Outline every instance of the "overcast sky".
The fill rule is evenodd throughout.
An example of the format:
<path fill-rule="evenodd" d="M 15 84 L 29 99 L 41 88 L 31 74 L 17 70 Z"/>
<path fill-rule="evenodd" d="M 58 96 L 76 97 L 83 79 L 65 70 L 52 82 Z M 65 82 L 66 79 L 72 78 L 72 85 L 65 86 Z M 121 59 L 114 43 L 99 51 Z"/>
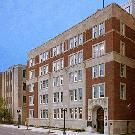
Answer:
<path fill-rule="evenodd" d="M 50 39 L 81 21 L 92 14 L 98 9 L 102 9 L 102 0 L 0 0 L 0 71 L 4 71 L 5 70 L 9 67 L 15 64 L 25 64 L 27 60 L 27 52 L 36 47 L 42 44 Z M 121 4 L 127 1 L 128 0 L 105 0 L 105 5 L 107 5 L 113 2 L 120 4 Z"/>

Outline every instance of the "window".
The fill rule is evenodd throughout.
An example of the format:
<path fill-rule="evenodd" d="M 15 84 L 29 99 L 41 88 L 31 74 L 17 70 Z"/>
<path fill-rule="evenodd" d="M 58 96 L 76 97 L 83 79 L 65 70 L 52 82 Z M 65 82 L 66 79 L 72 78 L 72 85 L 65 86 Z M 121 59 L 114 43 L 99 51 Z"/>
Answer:
<path fill-rule="evenodd" d="M 80 51 L 76 53 L 69 56 L 69 65 L 71 66 L 82 62 L 83 60 L 83 51 Z"/>
<path fill-rule="evenodd" d="M 74 46 L 75 48 L 78 44 L 78 36 L 75 36 L 74 39 Z"/>
<path fill-rule="evenodd" d="M 120 42 L 120 55 L 126 56 L 125 55 L 125 43 L 121 41 Z"/>
<path fill-rule="evenodd" d="M 59 119 L 60 117 L 60 113 L 59 109 L 54 109 L 54 119 Z"/>
<path fill-rule="evenodd" d="M 92 36 L 93 38 L 97 38 L 99 36 L 104 34 L 105 32 L 105 23 L 103 22 L 98 25 L 95 25 L 92 30 Z"/>
<path fill-rule="evenodd" d="M 78 108 L 79 112 L 79 119 L 82 119 L 82 108 Z"/>
<path fill-rule="evenodd" d="M 98 66 L 97 65 L 93 67 L 92 68 L 93 72 L 93 76 L 92 74 L 93 78 L 94 78 L 98 77 L 99 73 L 98 74 L 99 69 L 98 71 Z"/>
<path fill-rule="evenodd" d="M 35 59 L 33 58 L 31 58 L 29 62 L 29 67 L 31 67 L 35 65 Z"/>
<path fill-rule="evenodd" d="M 53 61 L 53 71 L 56 71 L 56 66 L 57 66 L 55 61 L 54 63 Z"/>
<path fill-rule="evenodd" d="M 93 34 L 93 38 L 94 38 L 98 37 L 98 25 L 95 25 L 92 30 L 93 32 L 92 36 Z"/>
<path fill-rule="evenodd" d="M 43 56 L 42 52 L 39 56 L 39 63 L 42 63 L 43 61 Z"/>
<path fill-rule="evenodd" d="M 60 113 L 60 118 L 63 119 L 63 108 L 61 108 L 60 111 L 61 115 Z"/>
<path fill-rule="evenodd" d="M 104 72 L 105 68 L 104 69 L 104 64 L 100 64 L 99 67 L 99 76 L 102 77 L 104 76 Z"/>
<path fill-rule="evenodd" d="M 29 78 L 31 79 L 35 77 L 35 70 L 31 70 L 33 71 L 29 71 Z"/>
<path fill-rule="evenodd" d="M 74 55 L 70 55 L 69 58 L 69 63 L 70 65 L 74 65 L 75 61 L 74 63 Z"/>
<path fill-rule="evenodd" d="M 48 94 L 43 94 L 45 95 L 40 95 L 40 104 L 48 104 Z"/>
<path fill-rule="evenodd" d="M 26 83 L 23 82 L 23 90 L 26 90 Z"/>
<path fill-rule="evenodd" d="M 23 77 L 26 78 L 26 70 L 23 70 Z M 12 79 L 12 71 L 10 75 L 11 77 Z"/>
<path fill-rule="evenodd" d="M 33 92 L 34 90 L 34 83 L 30 84 L 29 84 L 28 88 L 29 86 L 29 92 Z"/>
<path fill-rule="evenodd" d="M 33 118 L 34 116 L 34 109 L 29 109 L 29 118 Z"/>
<path fill-rule="evenodd" d="M 78 88 L 79 96 L 79 100 L 81 101 L 83 96 L 82 95 L 82 88 Z"/>
<path fill-rule="evenodd" d="M 40 86 L 40 90 L 44 89 L 43 88 L 43 82 L 41 80 L 39 84 Z"/>
<path fill-rule="evenodd" d="M 74 39 L 72 37 L 69 42 L 69 47 L 70 49 L 74 48 Z"/>
<path fill-rule="evenodd" d="M 80 34 L 79 37 L 79 45 L 82 44 L 83 44 L 83 34 Z"/>
<path fill-rule="evenodd" d="M 105 54 L 105 46 L 103 42 L 101 43 L 100 43 L 96 45 L 93 46 L 92 50 L 93 58 L 96 58 L 101 56 Z"/>
<path fill-rule="evenodd" d="M 43 102 L 43 96 L 41 94 L 39 100 L 40 98 L 40 104 L 44 103 Z"/>
<path fill-rule="evenodd" d="M 75 73 L 71 72 L 69 74 L 69 82 L 72 83 L 73 83 L 74 79 L 74 74 Z"/>
<path fill-rule="evenodd" d="M 64 60 L 62 59 L 60 59 L 54 62 L 53 63 L 53 71 L 57 71 L 64 68 Z"/>
<path fill-rule="evenodd" d="M 120 83 L 120 99 L 122 100 L 126 100 L 126 84 L 124 83 Z"/>
<path fill-rule="evenodd" d="M 61 48 L 59 44 L 57 47 L 56 45 L 57 51 L 57 55 L 61 54 Z"/>
<path fill-rule="evenodd" d="M 43 80 L 42 82 L 42 86 L 43 90 L 45 87 L 47 89 L 49 84 L 48 83 L 48 78 L 47 80 Z"/>
<path fill-rule="evenodd" d="M 54 103 L 63 102 L 63 92 L 55 92 L 53 95 L 53 101 Z"/>
<path fill-rule="evenodd" d="M 77 101 L 77 89 L 75 89 L 74 92 L 74 101 Z"/>
<path fill-rule="evenodd" d="M 29 106 L 33 106 L 34 104 L 34 96 L 29 96 Z"/>
<path fill-rule="evenodd" d="M 43 52 L 42 55 L 42 61 L 43 61 L 47 60 L 49 56 L 49 52 L 47 51 L 45 52 Z"/>
<path fill-rule="evenodd" d="M 74 111 L 74 119 L 77 119 L 77 108 L 75 108 Z"/>
<path fill-rule="evenodd" d="M 74 82 L 77 82 L 77 71 L 75 71 L 74 74 Z"/>
<path fill-rule="evenodd" d="M 83 96 L 82 98 L 83 94 L 82 96 L 82 88 L 77 88 L 79 89 L 70 90 L 69 93 L 70 97 L 70 101 L 78 101 L 76 100 L 81 101 L 82 101 Z"/>
<path fill-rule="evenodd" d="M 120 33 L 121 35 L 125 35 L 125 24 L 122 22 L 120 22 Z"/>
<path fill-rule="evenodd" d="M 63 92 L 61 92 L 61 102 L 63 102 Z"/>
<path fill-rule="evenodd" d="M 93 98 L 100 98 L 105 97 L 105 85 L 103 84 L 97 84 L 93 86 Z"/>
<path fill-rule="evenodd" d="M 82 81 L 82 70 L 78 70 L 78 81 Z"/>
<path fill-rule="evenodd" d="M 70 101 L 73 101 L 74 99 L 74 91 L 72 90 L 69 91 L 70 97 Z"/>
<path fill-rule="evenodd" d="M 63 76 L 61 74 L 60 79 L 60 85 L 63 85 Z"/>
<path fill-rule="evenodd" d="M 57 54 L 57 47 L 54 47 L 53 50 L 53 56 L 56 56 Z"/>
<path fill-rule="evenodd" d="M 99 35 L 103 35 L 105 32 L 105 24 L 104 23 L 100 23 L 99 26 Z"/>
<path fill-rule="evenodd" d="M 120 64 L 120 77 L 126 77 L 126 65 L 124 64 Z"/>
<path fill-rule="evenodd" d="M 74 58 L 74 64 L 78 64 L 78 53 L 75 53 Z"/>
<path fill-rule="evenodd" d="M 54 115 L 53 116 L 55 120 L 57 117 L 57 111 L 58 110 L 54 109 Z"/>
<path fill-rule="evenodd" d="M 40 110 L 40 118 L 46 118 L 47 120 L 48 116 L 48 109 L 43 109 L 45 110 Z"/>
<path fill-rule="evenodd" d="M 80 51 L 78 54 L 78 63 L 81 63 L 83 60 L 83 51 Z"/>
<path fill-rule="evenodd" d="M 74 112 L 73 108 L 71 108 L 69 109 L 70 113 L 70 118 L 73 119 L 74 113 Z"/>
<path fill-rule="evenodd" d="M 57 77 L 56 78 L 56 86 L 60 86 L 60 80 L 59 76 Z"/>
<path fill-rule="evenodd" d="M 104 69 L 105 71 L 104 64 L 100 64 L 98 65 L 97 65 L 93 67 L 92 68 L 92 74 L 93 78 L 102 77 L 103 77 L 105 73 Z"/>
<path fill-rule="evenodd" d="M 46 65 L 39 68 L 39 74 L 40 76 L 48 73 L 48 65 Z"/>

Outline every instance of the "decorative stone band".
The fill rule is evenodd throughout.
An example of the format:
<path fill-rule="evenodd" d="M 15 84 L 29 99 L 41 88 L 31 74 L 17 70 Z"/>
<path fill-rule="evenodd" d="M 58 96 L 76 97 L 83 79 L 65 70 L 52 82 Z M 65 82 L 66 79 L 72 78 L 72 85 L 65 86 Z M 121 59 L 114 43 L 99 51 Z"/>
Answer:
<path fill-rule="evenodd" d="M 123 56 L 118 53 L 113 51 L 114 52 L 107 53 L 104 55 L 100 57 L 93 59 L 94 58 L 85 61 L 86 65 L 86 68 L 92 67 L 96 65 L 109 62 L 114 61 L 119 62 L 117 63 L 122 63 L 132 68 L 135 68 L 135 60 L 127 57 L 125 56 Z"/>

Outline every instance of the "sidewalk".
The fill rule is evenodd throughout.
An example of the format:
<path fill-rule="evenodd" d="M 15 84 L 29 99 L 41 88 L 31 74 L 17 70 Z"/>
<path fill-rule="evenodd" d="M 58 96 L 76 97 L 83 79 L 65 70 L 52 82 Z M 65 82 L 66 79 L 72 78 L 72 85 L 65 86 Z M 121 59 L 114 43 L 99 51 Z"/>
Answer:
<path fill-rule="evenodd" d="M 79 132 L 68 131 L 70 130 L 66 131 L 66 135 L 100 135 L 102 134 L 95 133 L 89 132 L 91 131 Z M 49 129 L 39 128 L 32 127 L 28 127 L 29 130 L 33 131 L 32 132 L 47 133 L 49 130 Z M 20 129 L 26 130 L 28 128 L 26 126 L 22 126 L 22 124 L 19 129 L 18 126 L 10 125 L 1 124 L 0 126 L 10 128 L 14 128 L 20 130 L 22 130 Z M 51 129 L 50 130 L 50 133 L 51 131 L 50 135 L 63 135 L 63 131 Z"/>

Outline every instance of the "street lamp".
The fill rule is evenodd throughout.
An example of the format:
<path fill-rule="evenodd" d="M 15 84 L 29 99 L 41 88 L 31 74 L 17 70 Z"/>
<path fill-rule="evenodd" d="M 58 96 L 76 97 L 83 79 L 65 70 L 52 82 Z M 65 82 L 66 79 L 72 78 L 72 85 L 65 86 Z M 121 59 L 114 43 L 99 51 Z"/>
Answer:
<path fill-rule="evenodd" d="M 18 116 L 18 128 L 20 128 L 20 124 L 19 126 L 20 122 L 20 113 L 19 115 L 20 111 L 18 108 L 17 112 Z"/>
<path fill-rule="evenodd" d="M 64 128 L 63 135 L 66 135 L 65 128 L 65 112 L 67 112 L 67 108 L 61 110 L 64 112 Z"/>

